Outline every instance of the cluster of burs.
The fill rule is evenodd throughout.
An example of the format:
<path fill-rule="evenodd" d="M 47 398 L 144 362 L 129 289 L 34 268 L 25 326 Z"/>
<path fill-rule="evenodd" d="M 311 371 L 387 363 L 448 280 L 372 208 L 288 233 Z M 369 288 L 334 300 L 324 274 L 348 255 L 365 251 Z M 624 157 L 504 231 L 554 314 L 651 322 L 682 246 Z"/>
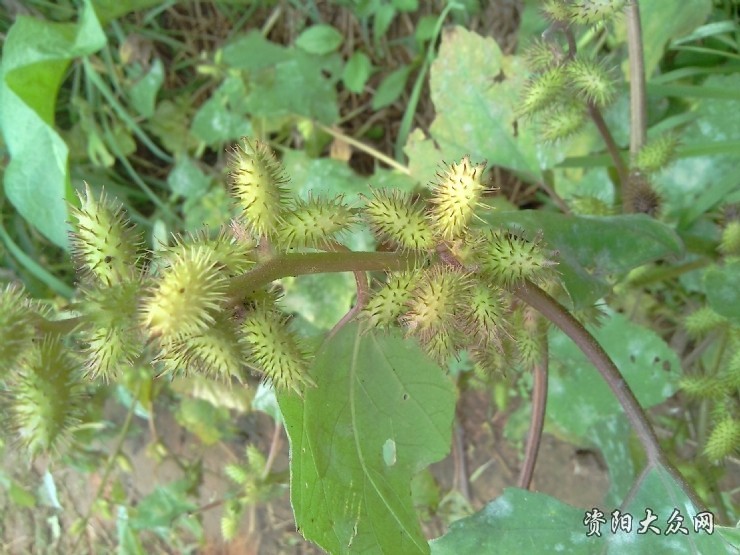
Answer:
<path fill-rule="evenodd" d="M 288 327 L 274 282 L 234 288 L 235 280 L 288 253 L 348 250 L 340 243 L 350 229 L 367 225 L 385 249 L 407 256 L 405 271 L 377 275 L 375 290 L 357 315 L 369 327 L 401 326 L 407 336 L 417 337 L 424 350 L 442 365 L 464 347 L 491 369 L 501 364 L 502 357 L 517 356 L 532 363 L 538 355 L 536 321 L 529 311 L 516 303 L 509 292 L 525 279 L 543 283 L 553 277 L 552 264 L 538 240 L 487 228 L 475 214 L 487 189 L 482 178 L 485 166 L 472 163 L 468 157 L 441 169 L 427 199 L 394 190 L 373 190 L 349 203 L 342 197 L 299 199 L 289 192 L 283 167 L 264 143 L 243 138 L 229 158 L 231 192 L 242 216 L 216 234 L 203 232 L 173 239 L 172 244 L 147 253 L 142 238 L 119 204 L 86 188 L 80 195 L 80 207 L 71 209 L 73 255 L 79 278 L 77 296 L 63 314 L 54 314 L 13 285 L 0 292 L 0 359 L 3 363 L 2 381 L 16 433 L 33 453 L 50 448 L 77 422 L 86 379 L 112 380 L 122 367 L 151 362 L 155 374 L 198 373 L 217 379 L 243 382 L 250 370 L 278 388 L 300 389 L 313 385 L 308 372 L 311 356 L 304 343 Z"/>

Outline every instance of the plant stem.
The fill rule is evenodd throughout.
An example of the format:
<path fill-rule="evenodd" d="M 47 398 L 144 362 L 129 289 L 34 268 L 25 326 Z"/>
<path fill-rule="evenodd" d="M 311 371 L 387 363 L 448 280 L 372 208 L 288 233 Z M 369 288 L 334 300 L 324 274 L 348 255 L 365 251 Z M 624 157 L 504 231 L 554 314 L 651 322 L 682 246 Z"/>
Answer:
<path fill-rule="evenodd" d="M 406 166 L 376 149 L 354 138 L 343 133 L 335 128 L 324 125 L 319 122 L 315 122 L 318 127 L 332 136 L 340 139 L 352 146 L 370 155 L 403 174 L 410 175 L 410 171 Z"/>
<path fill-rule="evenodd" d="M 525 456 L 518 480 L 518 487 L 525 489 L 530 489 L 532 479 L 540 445 L 544 424 L 548 386 L 548 348 L 547 337 L 545 337 L 541 359 L 534 367 L 534 382 L 532 394 L 532 410 L 530 422 L 530 429 L 525 449 Z"/>
<path fill-rule="evenodd" d="M 622 158 L 618 147 L 603 117 L 599 108 L 594 104 L 589 101 L 588 106 L 589 115 L 596 126 L 605 143 L 610 156 L 611 157 L 620 180 L 620 188 L 623 196 L 628 182 L 629 174 L 627 167 Z"/>
<path fill-rule="evenodd" d="M 646 142 L 647 117 L 646 82 L 641 24 L 638 0 L 631 0 L 628 4 L 626 10 L 626 20 L 630 81 L 630 154 L 634 157 Z"/>
<path fill-rule="evenodd" d="M 369 299 L 370 294 L 368 281 L 366 272 L 362 271 L 354 271 L 357 293 L 355 303 L 351 308 L 328 333 L 327 339 L 331 338 L 349 322 L 362 311 Z M 336 252 L 342 252 L 347 253 L 352 251 L 345 246 L 333 241 L 329 246 L 329 250 Z"/>
<path fill-rule="evenodd" d="M 645 451 L 649 464 L 667 464 L 667 459 L 661 449 L 656 435 L 650 424 L 644 411 L 625 380 L 614 363 L 601 346 L 582 324 L 575 319 L 567 310 L 543 290 L 527 280 L 513 290 L 513 294 L 537 310 L 572 339 L 578 347 L 594 365 L 602 376 L 623 408 L 629 421 Z"/>
<path fill-rule="evenodd" d="M 241 298 L 282 277 L 323 273 L 373 271 L 403 271 L 414 267 L 417 262 L 416 256 L 410 253 L 392 252 L 320 252 L 318 253 L 291 253 L 278 255 L 264 262 L 254 269 L 232 279 L 227 291 L 228 295 L 237 298 Z"/>

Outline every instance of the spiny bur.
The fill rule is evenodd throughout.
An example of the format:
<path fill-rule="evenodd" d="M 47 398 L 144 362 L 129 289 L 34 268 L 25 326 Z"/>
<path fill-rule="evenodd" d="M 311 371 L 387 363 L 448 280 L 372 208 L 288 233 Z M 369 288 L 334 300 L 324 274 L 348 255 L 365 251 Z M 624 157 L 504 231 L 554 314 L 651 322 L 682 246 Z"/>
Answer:
<path fill-rule="evenodd" d="M 313 384 L 307 373 L 308 363 L 308 353 L 299 340 L 288 328 L 285 319 L 275 309 L 264 303 L 261 303 L 252 310 L 248 312 L 241 326 L 245 343 L 249 350 L 249 360 L 258 371 L 262 373 L 264 380 L 278 388 L 285 389 L 290 388 L 300 392 L 304 384 Z"/>
<path fill-rule="evenodd" d="M 265 235 L 272 236 L 277 229 L 288 195 L 286 185 L 288 181 L 283 166 L 264 142 L 243 138 L 232 151 L 229 161 L 230 171 L 231 192 L 242 212 L 243 217 L 252 233 L 257 236 Z"/>
<path fill-rule="evenodd" d="M 69 444 L 74 428 L 80 422 L 81 407 L 83 403 L 83 391 L 78 372 L 78 364 L 58 335 L 43 337 L 17 364 L 8 382 L 4 396 L 11 416 L 9 424 L 19 441 L 32 457 L 50 451 L 59 451 Z"/>
<path fill-rule="evenodd" d="M 395 248 L 407 251 L 413 251 L 428 252 L 434 245 L 434 238 L 431 227 L 426 217 L 424 210 L 417 201 L 413 201 L 408 193 L 403 193 L 397 190 L 390 191 L 384 190 L 373 190 L 372 198 L 366 199 L 364 214 L 371 227 L 380 240 L 390 242 Z"/>
<path fill-rule="evenodd" d="M 72 254 L 79 274 L 85 281 L 99 281 L 106 284 L 113 284 L 134 279 L 138 273 L 137 263 L 140 257 L 141 236 L 130 223 L 124 212 L 121 204 L 110 202 L 102 192 L 97 199 L 93 195 L 89 186 L 85 183 L 85 191 L 78 193 L 81 207 L 71 207 L 70 211 L 73 218 L 74 230 L 71 235 Z"/>
<path fill-rule="evenodd" d="M 36 334 L 34 323 L 35 313 L 33 304 L 26 296 L 23 289 L 13 284 L 7 284 L 0 292 L 0 378 L 12 367 L 20 356 L 32 346 L 32 341 Z"/>
<path fill-rule="evenodd" d="M 226 300 L 228 281 L 219 267 L 211 250 L 202 245 L 189 245 L 181 249 L 174 250 L 166 261 L 166 265 L 145 298 L 141 310 L 143 323 L 148 329 L 151 336 L 160 337 L 164 340 L 177 339 L 184 336 L 202 332 L 215 323 L 216 315 L 221 311 Z"/>
<path fill-rule="evenodd" d="M 486 188 L 482 182 L 482 178 L 486 164 L 473 164 L 468 156 L 464 156 L 459 163 L 453 163 L 437 174 L 438 179 L 432 190 L 432 195 L 430 200 L 431 206 L 428 213 L 430 222 L 436 234 L 442 239 L 448 241 L 461 237 L 466 232 L 468 224 L 479 204 L 480 199 Z"/>

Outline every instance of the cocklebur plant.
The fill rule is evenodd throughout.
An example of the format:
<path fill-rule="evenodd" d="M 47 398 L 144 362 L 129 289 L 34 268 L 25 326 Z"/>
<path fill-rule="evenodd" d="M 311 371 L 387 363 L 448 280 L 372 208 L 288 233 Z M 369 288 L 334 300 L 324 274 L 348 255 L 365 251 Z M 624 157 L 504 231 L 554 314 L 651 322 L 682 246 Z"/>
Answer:
<path fill-rule="evenodd" d="M 341 197 L 298 199 L 288 193 L 285 170 L 265 143 L 244 138 L 230 157 L 230 188 L 241 217 L 230 229 L 174 237 L 172 243 L 147 254 L 141 247 L 141 237 L 120 206 L 102 193 L 96 197 L 88 184 L 80 195 L 80 207 L 72 209 L 72 245 L 80 282 L 72 319 L 60 320 L 41 314 L 14 286 L 7 287 L 0 298 L 10 321 L 2 329 L 7 374 L 18 377 L 6 380 L 7 397 L 15 425 L 27 446 L 37 452 L 50 447 L 70 430 L 78 419 L 76 397 L 82 379 L 114 381 L 123 368 L 149 361 L 154 376 L 196 373 L 215 380 L 245 384 L 251 371 L 279 389 L 300 392 L 315 385 L 308 372 L 312 356 L 303 340 L 290 330 L 288 317 L 282 312 L 274 281 L 285 275 L 337 271 L 383 271 L 388 280 L 375 292 L 359 290 L 355 315 L 372 327 L 400 327 L 407 338 L 414 338 L 441 366 L 468 346 L 474 355 L 501 348 L 502 338 L 517 335 L 508 319 L 514 311 L 508 290 L 526 280 L 541 283 L 557 278 L 552 257 L 539 238 L 528 240 L 516 233 L 484 230 L 475 215 L 488 188 L 483 178 L 485 165 L 466 158 L 443 167 L 427 198 L 415 199 L 395 191 L 375 190 L 354 209 Z M 364 224 L 395 251 L 352 254 L 341 242 L 345 230 Z M 31 395 L 32 385 L 44 380 L 55 398 L 70 401 L 45 407 L 42 397 L 50 392 Z"/>
<path fill-rule="evenodd" d="M 626 213 L 644 213 L 654 217 L 659 216 L 662 199 L 653 182 L 652 176 L 672 162 L 678 142 L 678 135 L 670 132 L 647 141 L 645 110 L 646 98 L 638 8 L 635 3 L 619 0 L 549 0 L 541 6 L 542 14 L 551 24 L 541 38 L 535 41 L 525 50 L 524 58 L 532 72 L 523 89 L 518 116 L 534 124 L 542 142 L 561 141 L 579 133 L 588 121 L 592 121 L 603 140 L 616 172 L 622 211 Z M 578 51 L 578 29 L 603 27 L 619 19 L 627 19 L 629 60 L 630 66 L 631 133 L 629 162 L 625 161 L 603 115 L 615 99 L 618 86 L 616 64 L 609 56 L 587 55 Z M 597 215 L 610 212 L 612 207 L 604 206 L 601 199 L 579 197 L 572 202 L 572 208 L 579 213 Z"/>

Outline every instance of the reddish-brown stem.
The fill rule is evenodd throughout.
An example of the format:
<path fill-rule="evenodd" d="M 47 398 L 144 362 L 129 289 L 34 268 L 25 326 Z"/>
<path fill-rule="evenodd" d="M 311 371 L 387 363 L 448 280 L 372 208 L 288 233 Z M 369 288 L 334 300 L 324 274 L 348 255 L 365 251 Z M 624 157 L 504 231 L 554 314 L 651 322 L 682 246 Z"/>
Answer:
<path fill-rule="evenodd" d="M 525 449 L 525 455 L 518 481 L 518 487 L 529 490 L 534 471 L 541 441 L 545 417 L 548 386 L 548 356 L 547 340 L 546 336 L 543 340 L 543 350 L 541 358 L 534 368 L 534 381 L 532 393 L 532 409 L 530 421 L 530 428 Z"/>
<path fill-rule="evenodd" d="M 537 310 L 571 339 L 595 366 L 621 405 L 629 421 L 645 451 L 649 464 L 667 464 L 667 460 L 661 449 L 656 435 L 651 426 L 643 409 L 635 397 L 632 391 L 614 363 L 601 346 L 582 324 L 577 320 L 561 305 L 543 290 L 528 280 L 514 288 L 513 294 Z"/>
<path fill-rule="evenodd" d="M 357 293 L 355 303 L 350 309 L 328 333 L 327 339 L 331 338 L 348 323 L 360 313 L 367 303 L 369 299 L 369 286 L 366 273 L 365 271 L 353 271 L 356 284 L 356 289 Z M 345 246 L 335 242 L 331 242 L 329 251 L 338 252 L 353 252 Z"/>

